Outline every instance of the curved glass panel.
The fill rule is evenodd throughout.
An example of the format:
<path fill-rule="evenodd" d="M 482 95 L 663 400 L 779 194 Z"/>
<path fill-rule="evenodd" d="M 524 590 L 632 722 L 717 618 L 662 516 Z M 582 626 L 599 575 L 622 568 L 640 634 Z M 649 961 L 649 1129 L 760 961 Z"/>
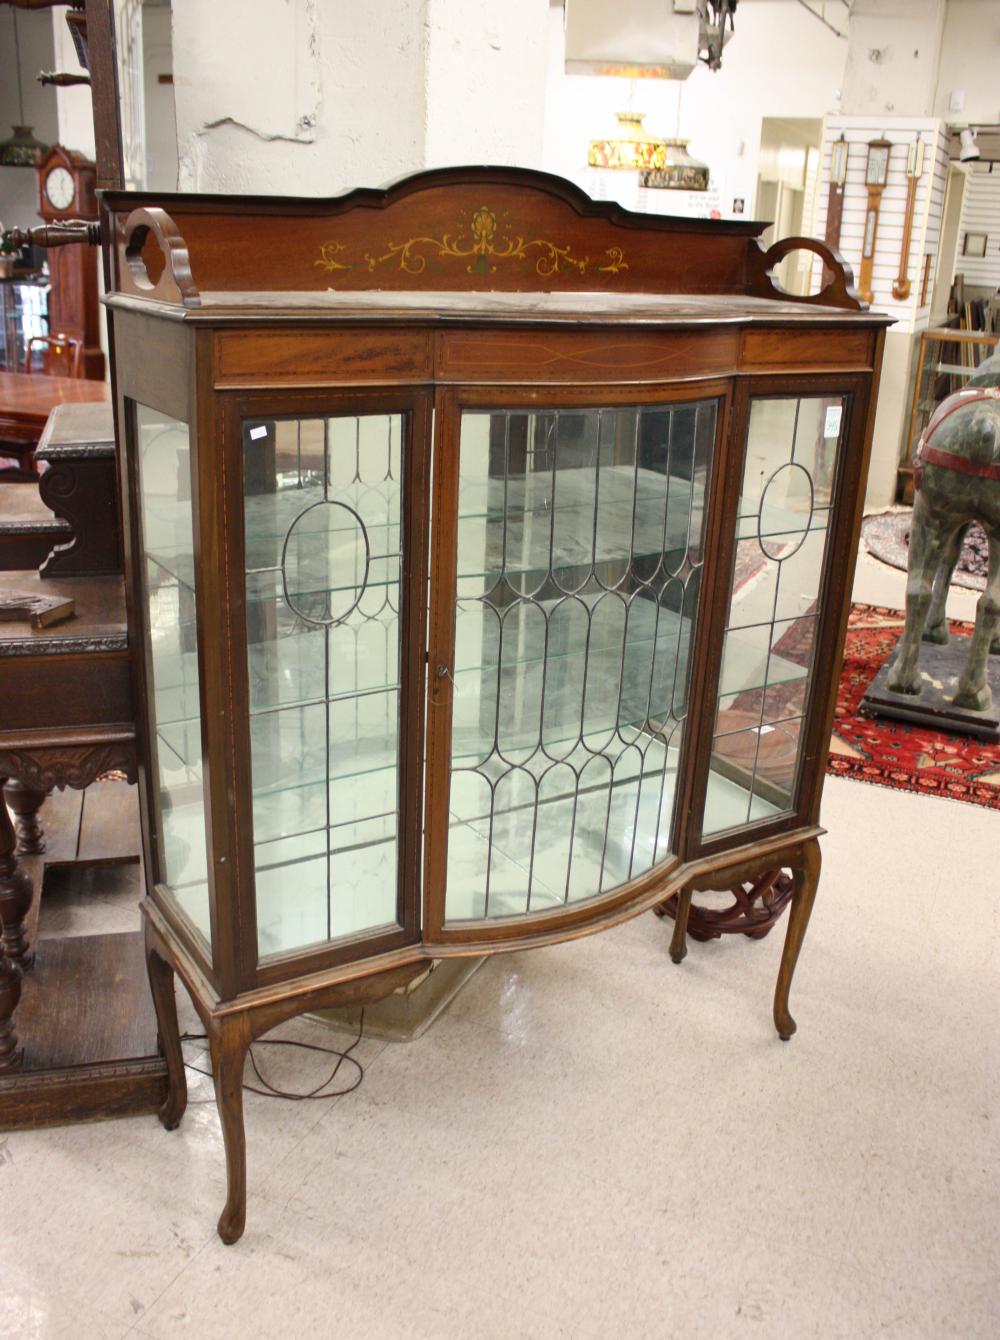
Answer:
<path fill-rule="evenodd" d="M 144 589 L 149 640 L 147 672 L 155 794 L 153 831 L 157 844 L 157 882 L 165 886 L 204 941 L 210 943 L 210 927 L 195 590 L 195 569 L 189 433 L 187 424 L 135 403 L 136 453 L 145 578 Z"/>
<path fill-rule="evenodd" d="M 400 460 L 403 420 L 399 413 L 300 419 L 247 420 L 243 426 L 249 690 L 254 843 L 259 954 L 262 958 L 397 924 L 398 852 L 398 759 L 400 507 Z"/>
<path fill-rule="evenodd" d="M 825 560 L 833 483 L 844 417 L 842 397 L 752 398 L 737 527 L 736 551 L 704 819 L 705 836 L 786 813 L 794 808 L 805 709 L 813 667 L 820 587 Z"/>
<path fill-rule="evenodd" d="M 663 861 L 671 853 L 675 783 L 686 708 L 689 655 L 700 586 L 705 506 L 716 432 L 717 402 L 708 400 L 681 405 L 569 410 L 468 412 L 462 415 L 450 811 L 446 913 L 449 920 L 538 913 L 606 893 Z"/>

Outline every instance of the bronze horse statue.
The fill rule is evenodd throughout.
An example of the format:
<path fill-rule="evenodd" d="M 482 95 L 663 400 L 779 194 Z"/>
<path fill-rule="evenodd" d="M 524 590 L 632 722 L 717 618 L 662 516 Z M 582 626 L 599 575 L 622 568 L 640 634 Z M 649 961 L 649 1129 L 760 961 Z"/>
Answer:
<path fill-rule="evenodd" d="M 983 527 L 990 543 L 986 587 L 978 602 L 975 626 L 966 663 L 953 700 L 956 706 L 983 712 L 991 706 L 992 696 L 986 673 L 988 653 L 1000 653 L 1000 388 L 1000 352 L 985 360 L 964 388 L 942 402 L 933 415 L 920 439 L 914 462 L 916 492 L 909 546 L 905 628 L 890 669 L 888 688 L 895 693 L 919 694 L 922 688 L 918 662 L 920 641 L 945 644 L 948 640 L 945 606 L 949 584 L 969 525 L 976 519 Z"/>

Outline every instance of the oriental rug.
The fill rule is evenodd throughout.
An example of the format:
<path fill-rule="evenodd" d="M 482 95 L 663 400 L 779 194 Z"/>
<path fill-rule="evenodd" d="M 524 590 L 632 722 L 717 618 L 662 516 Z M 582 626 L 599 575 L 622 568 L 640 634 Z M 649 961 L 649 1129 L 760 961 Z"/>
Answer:
<path fill-rule="evenodd" d="M 858 707 L 869 683 L 893 651 L 905 623 L 902 611 L 883 607 L 855 604 L 850 615 L 827 771 L 834 774 L 895 789 L 943 797 L 1000 810 L 1000 748 L 964 735 L 947 733 L 885 719 L 859 716 Z M 954 636 L 969 636 L 973 625 L 949 620 L 949 628 Z"/>
<path fill-rule="evenodd" d="M 908 563 L 908 550 L 912 511 L 908 508 L 868 516 L 863 520 L 861 536 L 864 546 L 871 555 L 887 564 L 906 571 Z M 980 590 L 984 588 L 988 565 L 988 540 L 980 524 L 974 521 L 966 534 L 960 558 L 952 577 L 952 584 Z"/>

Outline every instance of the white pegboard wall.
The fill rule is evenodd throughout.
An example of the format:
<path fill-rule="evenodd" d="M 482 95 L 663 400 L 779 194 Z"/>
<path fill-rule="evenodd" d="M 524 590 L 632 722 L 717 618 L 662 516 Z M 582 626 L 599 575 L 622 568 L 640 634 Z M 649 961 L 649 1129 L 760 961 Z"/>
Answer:
<path fill-rule="evenodd" d="M 859 282 L 868 193 L 865 181 L 868 142 L 883 137 L 891 143 L 887 184 L 882 194 L 872 280 L 872 308 L 890 313 L 897 321 L 895 332 L 916 331 L 926 328 L 929 319 L 948 170 L 948 137 L 943 122 L 932 118 L 882 118 L 844 116 L 825 119 L 815 235 L 821 239 L 825 233 L 832 145 L 843 134 L 849 146 L 839 250 L 853 268 L 856 286 Z M 925 145 L 923 169 L 916 191 L 907 273 L 910 281 L 910 296 L 902 302 L 893 297 L 892 289 L 898 275 L 903 236 L 907 193 L 906 163 L 909 147 L 918 136 Z M 926 302 L 921 305 L 925 255 L 932 255 Z M 814 267 L 814 285 L 819 279 L 819 266 Z"/>

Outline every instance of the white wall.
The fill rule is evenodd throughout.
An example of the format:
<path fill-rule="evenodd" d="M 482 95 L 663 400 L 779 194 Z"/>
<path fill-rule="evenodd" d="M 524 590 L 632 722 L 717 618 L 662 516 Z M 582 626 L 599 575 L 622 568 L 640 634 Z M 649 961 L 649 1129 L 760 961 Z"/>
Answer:
<path fill-rule="evenodd" d="M 954 123 L 1000 123 L 1000 2 L 996 0 L 949 0 L 942 38 L 934 113 Z M 964 92 L 964 110 L 953 112 L 948 104 L 953 91 Z"/>
<path fill-rule="evenodd" d="M 173 54 L 180 185 L 182 189 L 253 193 L 274 189 L 290 194 L 307 193 L 311 178 L 319 191 L 324 175 L 319 153 L 314 153 L 321 92 L 320 51 L 320 14 L 310 0 L 247 0 L 240 8 L 240 24 L 234 24 L 237 9 L 229 4 L 206 5 L 198 0 L 173 0 Z M 349 56 L 356 10 L 373 6 L 344 7 L 344 42 Z"/>
<path fill-rule="evenodd" d="M 845 114 L 866 115 L 930 116 L 933 111 L 938 68 L 938 57 L 945 21 L 946 0 L 856 0 L 851 14 L 849 52 L 845 71 L 841 109 Z"/>
<path fill-rule="evenodd" d="M 160 84 L 159 76 L 172 74 L 171 12 L 167 6 L 147 6 L 143 9 L 143 55 L 146 170 L 145 181 L 147 190 L 170 191 L 177 190 L 177 143 L 173 87 L 171 83 Z"/>
<path fill-rule="evenodd" d="M 542 167 L 546 93 L 548 18 L 547 0 L 505 0 L 501 3 L 472 3 L 468 0 L 427 0 L 426 135 L 424 154 L 427 165 L 474 163 L 507 164 Z"/>
<path fill-rule="evenodd" d="M 818 118 L 837 108 L 848 46 L 798 5 L 781 0 L 758 0 L 740 5 L 736 14 L 736 31 L 724 50 L 721 70 L 713 74 L 702 64 L 686 81 L 626 80 L 565 75 L 557 37 L 553 35 L 545 134 L 545 168 L 585 184 L 588 140 L 612 133 L 617 111 L 633 108 L 646 112 L 646 129 L 666 137 L 688 137 L 690 153 L 709 164 L 721 214 L 731 218 L 733 198 L 744 198 L 746 215 L 753 209 L 763 117 Z M 671 192 L 657 192 L 667 210 Z"/>
<path fill-rule="evenodd" d="M 65 148 L 78 151 L 94 162 L 96 151 L 91 91 L 88 84 L 55 89 L 58 129 L 58 142 Z M 86 73 L 79 61 L 75 45 L 66 22 L 64 9 L 58 8 L 51 11 L 52 36 L 54 52 L 53 67 L 56 71 L 77 74 Z"/>
<path fill-rule="evenodd" d="M 240 10 L 239 41 L 234 43 L 232 6 L 173 0 L 173 55 L 180 186 L 186 190 L 331 196 L 356 186 L 375 186 L 426 166 L 463 162 L 541 164 L 546 58 L 547 0 L 507 0 L 503 5 L 465 0 L 366 0 L 351 6 L 326 0 L 247 0 Z"/>

